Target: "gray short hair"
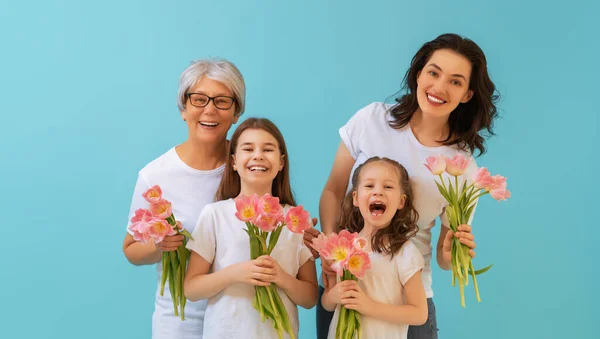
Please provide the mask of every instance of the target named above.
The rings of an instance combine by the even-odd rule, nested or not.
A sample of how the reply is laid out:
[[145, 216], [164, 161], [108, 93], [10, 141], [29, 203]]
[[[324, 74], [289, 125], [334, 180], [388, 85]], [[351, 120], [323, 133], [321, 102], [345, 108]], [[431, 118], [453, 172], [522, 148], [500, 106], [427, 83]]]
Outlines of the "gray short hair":
[[232, 91], [233, 95], [236, 100], [235, 115], [238, 116], [244, 112], [245, 106], [245, 83], [242, 74], [234, 64], [227, 60], [220, 58], [213, 58], [194, 61], [187, 69], [182, 72], [179, 82], [178, 95], [178, 107], [180, 111], [184, 111], [187, 99], [186, 95], [189, 90], [204, 76], [220, 82]]

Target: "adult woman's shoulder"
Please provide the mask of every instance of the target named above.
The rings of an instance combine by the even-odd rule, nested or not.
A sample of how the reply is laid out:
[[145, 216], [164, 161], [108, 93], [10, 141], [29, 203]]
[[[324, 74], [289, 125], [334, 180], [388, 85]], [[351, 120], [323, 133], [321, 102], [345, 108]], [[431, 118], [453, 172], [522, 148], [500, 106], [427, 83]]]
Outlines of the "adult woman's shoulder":
[[373, 102], [358, 110], [355, 114], [355, 116], [364, 117], [369, 117], [386, 115], [389, 110], [392, 106], [393, 105], [386, 104], [382, 102]]

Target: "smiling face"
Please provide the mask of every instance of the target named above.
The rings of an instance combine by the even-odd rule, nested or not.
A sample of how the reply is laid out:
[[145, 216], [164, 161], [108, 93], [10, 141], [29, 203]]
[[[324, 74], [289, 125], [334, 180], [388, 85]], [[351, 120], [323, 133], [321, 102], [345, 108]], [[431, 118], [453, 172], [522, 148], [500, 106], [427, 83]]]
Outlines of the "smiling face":
[[419, 107], [424, 114], [440, 117], [447, 117], [461, 103], [465, 103], [469, 101], [473, 95], [473, 91], [469, 89], [469, 81], [472, 69], [471, 63], [465, 57], [450, 50], [442, 49], [434, 52], [431, 57], [418, 75], [417, 80], [417, 99]]
[[401, 187], [400, 173], [395, 167], [383, 161], [376, 161], [366, 165], [361, 170], [356, 190], [352, 192], [354, 206], [359, 208], [360, 212], [364, 219], [365, 225], [369, 224], [376, 229], [387, 227], [398, 210], [403, 208], [406, 197]]
[[232, 157], [232, 161], [233, 169], [239, 174], [242, 187], [242, 191], [244, 191], [244, 186], [267, 186], [270, 188], [273, 181], [279, 172], [283, 169], [284, 165], [283, 156], [280, 150], [279, 144], [274, 136], [262, 129], [246, 129], [241, 134], [237, 142], [235, 153]]
[[[195, 141], [201, 143], [217, 143], [225, 140], [229, 129], [232, 125], [236, 123], [239, 117], [235, 115], [236, 102], [228, 109], [224, 110], [216, 108], [212, 100], [204, 107], [198, 107], [191, 104], [190, 99], [188, 94], [184, 110], [181, 113], [182, 118], [186, 123], [188, 127], [188, 140]], [[203, 76], [187, 93], [200, 93], [211, 97], [222, 96], [226, 96], [233, 97], [232, 91], [220, 82]]]

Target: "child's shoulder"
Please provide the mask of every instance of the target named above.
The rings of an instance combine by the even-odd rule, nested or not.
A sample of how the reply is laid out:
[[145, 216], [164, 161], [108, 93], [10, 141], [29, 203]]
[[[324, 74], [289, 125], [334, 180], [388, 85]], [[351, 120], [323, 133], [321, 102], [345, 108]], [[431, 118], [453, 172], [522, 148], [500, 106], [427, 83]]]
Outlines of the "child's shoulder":
[[380, 102], [374, 102], [359, 110], [355, 115], [353, 119], [356, 123], [362, 125], [364, 128], [373, 126], [380, 127], [382, 126], [387, 129], [389, 127], [388, 124], [390, 120], [390, 110], [392, 107], [391, 105]]
[[406, 251], [407, 252], [415, 251], [419, 251], [417, 247], [410, 238], [409, 238], [402, 246], [399, 251], [400, 252]]
[[207, 204], [203, 207], [203, 211], [206, 213], [223, 213], [221, 212], [229, 213], [233, 210], [235, 210], [235, 202], [231, 199], [226, 199], [228, 200], [223, 200], [214, 202]]
[[407, 282], [415, 273], [424, 268], [424, 257], [418, 249], [412, 242], [411, 240], [407, 240], [403, 245], [394, 258], [401, 284], [405, 285]]
[[396, 256], [399, 260], [407, 260], [411, 261], [416, 260], [416, 261], [423, 260], [423, 256], [422, 254], [414, 243], [409, 239], [402, 246], [399, 250]]
[[222, 200], [210, 203], [205, 206], [212, 206], [212, 208], [219, 209], [226, 208], [230, 208], [231, 206], [235, 206], [235, 204], [234, 200], [230, 198], [231, 199]]

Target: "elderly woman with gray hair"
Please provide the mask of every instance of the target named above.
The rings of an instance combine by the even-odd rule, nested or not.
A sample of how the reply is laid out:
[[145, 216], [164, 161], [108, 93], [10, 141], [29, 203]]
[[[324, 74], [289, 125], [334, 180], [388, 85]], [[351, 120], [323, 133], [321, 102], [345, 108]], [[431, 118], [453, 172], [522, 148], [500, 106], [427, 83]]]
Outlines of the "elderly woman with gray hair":
[[[218, 186], [221, 180], [227, 156], [228, 145], [227, 134], [231, 126], [237, 122], [245, 107], [245, 85], [243, 77], [235, 65], [226, 60], [216, 59], [195, 61], [180, 76], [178, 96], [178, 106], [182, 120], [187, 124], [188, 136], [183, 143], [170, 149], [140, 170], [134, 191], [128, 219], [132, 218], [137, 208], [147, 208], [147, 203], [141, 194], [154, 185], [160, 185], [164, 198], [172, 202], [173, 213], [180, 225], [191, 233], [203, 207], [213, 201]], [[152, 339], [202, 339], [203, 318], [208, 301], [188, 302], [185, 308], [186, 321], [182, 321], [179, 316], [175, 316], [169, 288], [164, 288], [164, 295], [160, 296], [160, 279], [163, 265], [156, 265], [157, 289], [152, 324]], [[161, 261], [162, 252], [175, 250], [183, 241], [183, 235], [169, 236], [162, 242], [156, 245], [152, 243], [144, 244], [135, 241], [129, 230], [123, 244], [123, 251], [128, 260], [135, 265], [153, 265]]]

